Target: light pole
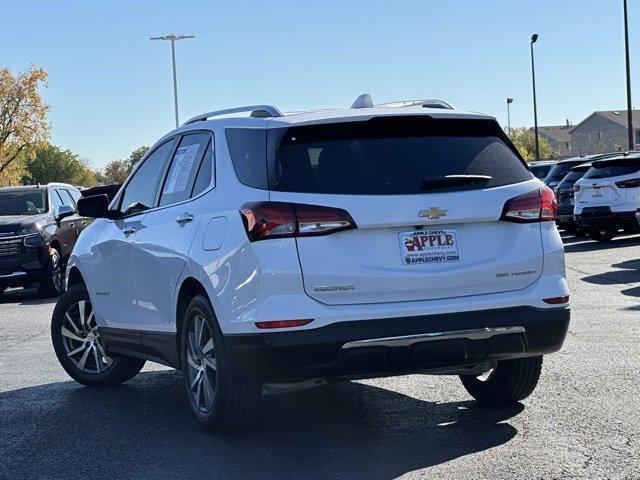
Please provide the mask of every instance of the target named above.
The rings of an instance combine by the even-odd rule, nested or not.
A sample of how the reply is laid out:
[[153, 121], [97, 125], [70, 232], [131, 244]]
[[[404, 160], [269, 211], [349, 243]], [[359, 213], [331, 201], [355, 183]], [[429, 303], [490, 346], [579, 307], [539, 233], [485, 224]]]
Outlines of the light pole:
[[625, 45], [626, 65], [626, 77], [627, 99], [627, 111], [628, 133], [629, 150], [634, 150], [633, 126], [632, 115], [631, 85], [630, 72], [630, 65], [629, 42], [628, 27], [627, 0], [623, 1], [624, 12]]
[[508, 135], [509, 137], [511, 133], [510, 114], [510, 105], [513, 101], [513, 99], [511, 98], [507, 98], [506, 101], [507, 105], [508, 123]]
[[171, 42], [172, 63], [173, 75], [174, 103], [175, 113], [175, 117], [176, 129], [179, 125], [178, 105], [177, 88], [176, 70], [175, 51], [175, 42], [180, 40], [194, 38], [196, 37], [192, 35], [179, 35], [171, 34], [158, 37], [151, 37], [150, 40], [166, 40]]
[[538, 34], [533, 34], [531, 37], [530, 47], [531, 51], [532, 82], [533, 88], [533, 96], [534, 118], [535, 147], [535, 152], [536, 160], [539, 160], [539, 150], [538, 127], [537, 114], [536, 91], [535, 76], [534, 53], [533, 46], [536, 42], [538, 38]]

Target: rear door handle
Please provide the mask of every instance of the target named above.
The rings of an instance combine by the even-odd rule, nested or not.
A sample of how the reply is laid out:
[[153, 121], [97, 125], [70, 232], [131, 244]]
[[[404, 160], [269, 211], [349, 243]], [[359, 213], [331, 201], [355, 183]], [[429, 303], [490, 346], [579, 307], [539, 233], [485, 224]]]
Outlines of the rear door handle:
[[188, 213], [184, 213], [176, 218], [176, 222], [180, 224], [184, 224], [193, 221], [194, 217], [193, 215]]
[[123, 229], [123, 233], [126, 235], [130, 235], [135, 233], [136, 232], [135, 228], [128, 226], [130, 227], [126, 227]]

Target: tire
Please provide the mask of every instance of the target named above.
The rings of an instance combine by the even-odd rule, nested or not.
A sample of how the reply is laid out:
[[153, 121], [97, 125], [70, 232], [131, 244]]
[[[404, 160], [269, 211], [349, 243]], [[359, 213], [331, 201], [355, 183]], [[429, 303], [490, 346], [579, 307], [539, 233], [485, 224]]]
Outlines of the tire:
[[563, 226], [563, 227], [566, 232], [576, 237], [580, 237], [584, 236], [584, 232], [583, 231], [579, 226], [575, 224], [568, 223]]
[[222, 334], [209, 301], [201, 294], [191, 300], [182, 323], [181, 340], [181, 362], [183, 369], [185, 391], [192, 414], [199, 427], [210, 433], [222, 433], [245, 430], [251, 425], [261, 390], [260, 385], [244, 380], [237, 375], [226, 352]]
[[586, 233], [583, 228], [579, 227], [576, 227], [576, 231], [573, 235], [577, 238], [581, 238], [586, 236]]
[[538, 382], [542, 367], [543, 357], [537, 356], [498, 362], [497, 366], [491, 371], [487, 378], [468, 376], [460, 376], [463, 385], [469, 394], [480, 404], [493, 405], [506, 405], [518, 402], [528, 397], [534, 390]]
[[51, 248], [45, 271], [45, 278], [39, 283], [38, 292], [40, 296], [47, 298], [60, 296], [64, 291], [64, 272], [61, 255], [56, 249]]
[[598, 227], [600, 228], [592, 229], [589, 233], [589, 237], [596, 241], [605, 243], [611, 241], [618, 233], [617, 229], [609, 227]]
[[[53, 312], [51, 323], [51, 333], [52, 341], [57, 358], [64, 369], [74, 380], [84, 385], [93, 387], [118, 385], [134, 377], [144, 366], [145, 360], [121, 356], [108, 356], [105, 351], [95, 321], [88, 293], [84, 285], [80, 284], [72, 287], [59, 298]], [[80, 314], [81, 308], [85, 316]]]

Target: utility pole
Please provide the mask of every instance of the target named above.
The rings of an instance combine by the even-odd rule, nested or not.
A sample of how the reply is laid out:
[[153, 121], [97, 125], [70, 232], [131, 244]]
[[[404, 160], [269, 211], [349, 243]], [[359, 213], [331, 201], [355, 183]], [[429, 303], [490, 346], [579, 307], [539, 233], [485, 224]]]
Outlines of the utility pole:
[[536, 42], [538, 38], [538, 34], [533, 34], [531, 37], [530, 47], [531, 49], [531, 58], [532, 76], [533, 96], [534, 118], [535, 147], [536, 160], [540, 160], [539, 149], [538, 126], [537, 113], [536, 92], [535, 75], [534, 52], [533, 46]]
[[626, 67], [626, 78], [627, 100], [627, 112], [628, 136], [629, 150], [634, 150], [635, 143], [634, 138], [632, 111], [631, 89], [630, 66], [629, 39], [628, 28], [627, 0], [623, 0], [624, 16], [625, 45]]
[[175, 56], [175, 42], [180, 40], [194, 38], [196, 37], [192, 35], [179, 35], [171, 34], [158, 37], [151, 37], [150, 40], [166, 40], [171, 42], [172, 65], [173, 77], [174, 103], [175, 119], [176, 129], [179, 125], [178, 103], [177, 88], [176, 63]]
[[507, 98], [506, 101], [507, 105], [508, 123], [508, 136], [510, 136], [511, 132], [510, 113], [510, 105], [513, 101], [513, 99], [511, 98]]

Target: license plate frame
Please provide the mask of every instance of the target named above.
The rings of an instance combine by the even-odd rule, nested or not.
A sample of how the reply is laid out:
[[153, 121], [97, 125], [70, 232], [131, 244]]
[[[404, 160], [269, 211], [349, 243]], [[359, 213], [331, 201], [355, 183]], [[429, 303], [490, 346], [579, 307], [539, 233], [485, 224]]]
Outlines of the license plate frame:
[[459, 237], [458, 230], [447, 228], [430, 228], [428, 229], [398, 232], [400, 254], [402, 264], [407, 265], [441, 264], [446, 263], [457, 262], [461, 260]]

